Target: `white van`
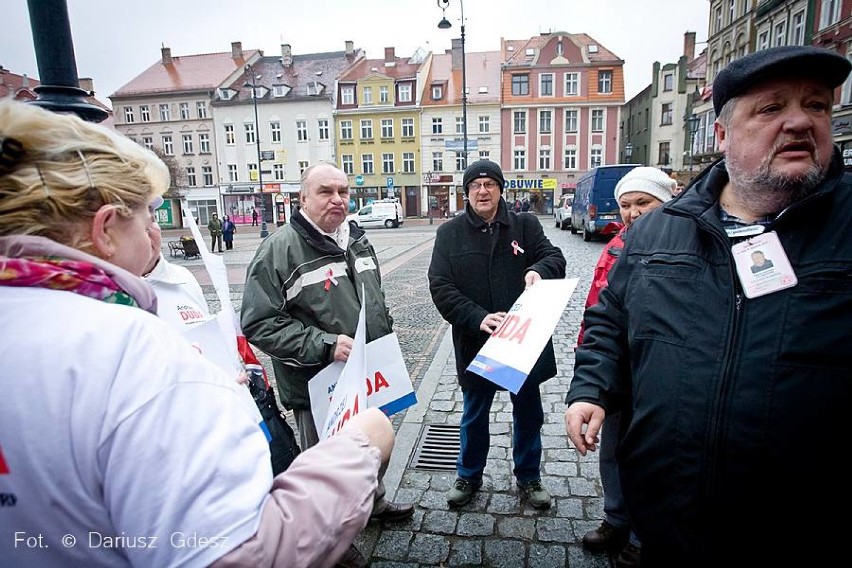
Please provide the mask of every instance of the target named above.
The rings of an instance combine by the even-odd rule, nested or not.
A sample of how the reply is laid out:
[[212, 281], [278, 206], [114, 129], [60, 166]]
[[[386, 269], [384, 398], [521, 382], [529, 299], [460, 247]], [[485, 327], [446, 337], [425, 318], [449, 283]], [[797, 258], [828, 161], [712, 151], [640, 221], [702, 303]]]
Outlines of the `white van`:
[[395, 228], [400, 226], [404, 223], [402, 208], [398, 199], [383, 199], [372, 203], [363, 207], [356, 213], [349, 215], [348, 219], [353, 220], [358, 226], [363, 228], [384, 226], [388, 228]]

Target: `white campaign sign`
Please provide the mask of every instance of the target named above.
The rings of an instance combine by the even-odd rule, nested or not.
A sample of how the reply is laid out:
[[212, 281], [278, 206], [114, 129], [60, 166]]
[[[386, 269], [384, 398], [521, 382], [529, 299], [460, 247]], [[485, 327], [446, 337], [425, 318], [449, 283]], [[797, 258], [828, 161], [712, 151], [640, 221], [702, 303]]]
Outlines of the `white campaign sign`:
[[517, 394], [550, 338], [578, 282], [577, 278], [571, 279], [549, 279], [541, 280], [522, 293], [508, 312], [500, 327], [493, 333], [467, 368], [468, 371], [475, 373], [516, 394]]
[[[417, 403], [411, 380], [404, 361], [396, 334], [392, 333], [366, 344], [366, 370], [364, 384], [367, 395], [367, 407], [377, 407], [389, 416]], [[331, 399], [344, 367], [343, 362], [334, 362], [326, 367], [310, 380], [308, 385], [314, 421], [319, 433], [328, 412]]]

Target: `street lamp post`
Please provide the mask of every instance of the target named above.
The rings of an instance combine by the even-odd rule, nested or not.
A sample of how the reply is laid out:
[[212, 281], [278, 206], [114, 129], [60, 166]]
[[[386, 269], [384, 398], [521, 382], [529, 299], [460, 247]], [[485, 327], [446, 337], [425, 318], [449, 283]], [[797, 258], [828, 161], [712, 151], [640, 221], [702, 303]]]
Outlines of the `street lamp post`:
[[[467, 110], [467, 103], [468, 97], [466, 83], [466, 66], [465, 43], [465, 22], [463, 5], [463, 1], [459, 0], [461, 12], [461, 27], [460, 25], [461, 37], [462, 73], [462, 82], [463, 146], [463, 170], [467, 169], [468, 161], [468, 133]], [[453, 25], [445, 18], [445, 12], [450, 3], [450, 0], [437, 0], [438, 7], [442, 9], [444, 15], [438, 25], [438, 29], [449, 29]]]
[[251, 82], [253, 106], [254, 108], [256, 148], [257, 153], [258, 181], [260, 192], [261, 224], [260, 233], [260, 238], [266, 238], [269, 234], [266, 219], [266, 211], [265, 200], [263, 192], [262, 169], [261, 157], [259, 120], [258, 116], [256, 75], [251, 64], [246, 64], [244, 70], [246, 76]]
[[629, 163], [632, 157], [633, 149], [632, 143], [628, 141], [626, 145], [625, 144], [624, 153], [626, 162]]
[[694, 150], [694, 141], [700, 119], [697, 115], [691, 115], [687, 120], [689, 132], [690, 147], [689, 150], [689, 177], [691, 182], [693, 176]]
[[432, 193], [431, 189], [432, 177], [432, 172], [430, 171], [425, 174], [425, 181], [427, 188], [427, 212], [430, 226], [434, 221], [434, 217], [433, 210], [431, 202]]

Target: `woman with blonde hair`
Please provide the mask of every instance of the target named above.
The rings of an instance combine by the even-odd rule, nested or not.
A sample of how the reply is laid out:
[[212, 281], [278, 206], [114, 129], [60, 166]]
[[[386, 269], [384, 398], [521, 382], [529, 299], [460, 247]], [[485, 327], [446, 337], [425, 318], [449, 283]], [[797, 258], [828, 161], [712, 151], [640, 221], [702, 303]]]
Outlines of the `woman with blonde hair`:
[[[259, 426], [260, 415], [244, 388], [204, 358], [168, 324], [156, 318], [156, 297], [140, 276], [154, 255], [149, 237], [153, 215], [169, 182], [167, 169], [153, 153], [101, 126], [18, 102], [0, 101], [0, 329], [4, 329], [0, 406], [0, 493], [15, 506], [2, 509], [0, 555], [8, 565], [70, 566], [164, 566], [243, 565], [332, 566], [369, 520], [379, 467], [387, 461], [394, 439], [390, 423], [377, 409], [361, 413], [338, 435], [302, 454], [284, 474], [272, 479], [267, 441]], [[25, 546], [31, 536], [41, 545]]]

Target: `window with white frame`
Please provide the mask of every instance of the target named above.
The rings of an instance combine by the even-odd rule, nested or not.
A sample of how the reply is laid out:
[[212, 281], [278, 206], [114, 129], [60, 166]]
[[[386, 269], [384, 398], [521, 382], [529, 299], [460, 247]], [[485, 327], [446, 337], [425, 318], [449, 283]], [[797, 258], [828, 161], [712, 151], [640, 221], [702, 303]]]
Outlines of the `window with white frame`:
[[774, 46], [782, 46], [786, 45], [786, 21], [783, 21], [776, 24], [774, 28], [775, 32], [775, 41]]
[[403, 152], [402, 157], [403, 173], [415, 173], [415, 154], [412, 152]]
[[205, 101], [200, 101], [196, 103], [197, 117], [199, 119], [207, 119], [207, 106]]
[[600, 145], [594, 145], [590, 150], [590, 168], [598, 167], [602, 165], [602, 149]]
[[308, 129], [306, 120], [297, 120], [295, 124], [296, 132], [296, 138], [298, 142], [304, 142], [308, 141]]
[[736, 17], [735, 14], [735, 10], [736, 0], [728, 0], [728, 22], [733, 23]]
[[529, 95], [529, 74], [513, 74], [511, 80], [511, 91], [513, 96], [520, 96]]
[[372, 119], [360, 119], [360, 139], [373, 139], [373, 126]]
[[354, 159], [353, 155], [349, 154], [342, 154], [341, 157], [341, 170], [348, 175], [354, 174]]
[[277, 181], [281, 181], [285, 179], [284, 170], [284, 165], [280, 163], [275, 163], [272, 165], [273, 171], [273, 179]]
[[197, 187], [197, 181], [195, 167], [191, 166], [185, 168], [186, 176], [187, 186], [192, 187]]
[[238, 169], [236, 164], [228, 164], [227, 166], [228, 178], [229, 182], [235, 182], [239, 181]]
[[252, 121], [251, 123], [244, 123], [245, 141], [246, 144], [255, 144], [257, 140], [256, 136], [255, 125]]
[[251, 181], [259, 181], [258, 166], [256, 163], [248, 163], [247, 165], [248, 179]]
[[710, 110], [707, 114], [706, 143], [706, 148], [710, 151], [715, 150], [715, 134], [714, 123], [716, 118], [714, 110]]
[[170, 106], [167, 104], [160, 104], [159, 107], [160, 121], [170, 121]]
[[673, 122], [673, 103], [663, 103], [661, 106], [661, 125], [671, 125]]
[[355, 91], [354, 86], [345, 86], [341, 88], [341, 104], [346, 105], [351, 105], [355, 103], [354, 93]]
[[602, 93], [607, 94], [612, 93], [612, 70], [600, 70], [598, 73], [598, 93]]
[[210, 134], [205, 132], [203, 133], [199, 133], [198, 138], [199, 136], [199, 145], [201, 154], [207, 154], [211, 153], [210, 138]]
[[569, 72], [564, 74], [564, 86], [565, 96], [575, 96], [579, 95], [580, 89], [580, 74], [577, 72]]
[[189, 120], [190, 116], [189, 103], [185, 102], [179, 103], [179, 108], [180, 116], [181, 120]]
[[516, 149], [513, 153], [513, 170], [526, 170], [526, 149]]
[[127, 106], [125, 107], [124, 108], [124, 115], [125, 123], [134, 123], [135, 121], [134, 115], [134, 111], [133, 107]]
[[304, 172], [309, 166], [309, 162], [303, 160], [298, 162], [298, 166], [300, 177]]
[[479, 116], [479, 134], [486, 134], [490, 132], [490, 116]]
[[521, 134], [526, 132], [526, 111], [513, 111], [513, 132], [516, 134]]
[[554, 91], [553, 87], [554, 83], [554, 75], [551, 73], [545, 73], [541, 74], [539, 78], [540, 82], [539, 88], [540, 92], [540, 96], [554, 96]]
[[548, 134], [552, 132], [552, 110], [548, 109], [539, 110], [539, 133], [544, 134]]
[[373, 102], [372, 91], [372, 87], [364, 87], [363, 90], [363, 97], [362, 104], [372, 104]]
[[602, 132], [604, 129], [604, 113], [603, 109], [593, 109], [591, 112], [591, 132]]
[[391, 139], [394, 137], [393, 126], [393, 119], [381, 119], [381, 137], [384, 139]]
[[464, 118], [460, 116], [456, 117], [455, 118], [455, 133], [459, 135], [463, 135], [464, 133]]
[[803, 10], [792, 16], [792, 45], [804, 45], [804, 35], [805, 11]]
[[142, 122], [150, 122], [150, 107], [147, 105], [143, 105], [141, 106], [140, 107], [140, 118]]
[[464, 155], [464, 152], [455, 152], [455, 167], [456, 171], [464, 171], [466, 167]]
[[663, 77], [663, 91], [672, 91], [674, 88], [674, 73], [666, 73]]
[[204, 186], [208, 187], [213, 185], [213, 171], [212, 166], [202, 166], [202, 181]]
[[433, 171], [438, 172], [443, 171], [443, 156], [442, 152], [432, 152], [432, 167]]
[[285, 97], [289, 93], [290, 87], [286, 85], [273, 85], [273, 98], [280, 98]]
[[659, 149], [659, 153], [658, 164], [666, 166], [670, 164], [670, 142], [660, 142], [658, 147]]
[[552, 167], [552, 150], [549, 148], [543, 148], [539, 150], [539, 170], [550, 170]]
[[566, 146], [564, 150], [564, 155], [563, 166], [565, 170], [577, 170], [577, 147], [573, 145], [569, 146]]
[[342, 120], [340, 123], [340, 132], [341, 140], [353, 140], [353, 125], [351, 120]]
[[723, 25], [722, 14], [722, 5], [720, 4], [715, 8], [714, 15], [714, 32], [718, 32], [721, 31]]
[[282, 132], [281, 125], [280, 121], [272, 121], [269, 123], [270, 129], [270, 135], [272, 143], [281, 143], [282, 139]]
[[389, 103], [389, 90], [388, 86], [380, 86], [379, 91], [379, 103]]
[[[846, 81], [843, 83], [841, 91], [840, 104], [843, 105], [847, 105], [852, 104], [852, 77], [847, 77]], [[852, 59], [849, 52], [846, 53], [847, 59]]]
[[193, 154], [193, 138], [192, 134], [182, 134], [182, 140], [183, 154]]
[[162, 147], [164, 154], [170, 156], [174, 155], [173, 139], [171, 135], [162, 135]]
[[486, 150], [480, 150], [478, 154], [479, 159], [484, 160], [490, 160], [490, 151]]
[[326, 141], [330, 139], [329, 119], [317, 119], [318, 135], [318, 140], [322, 141]]
[[763, 50], [769, 48], [769, 31], [763, 31], [758, 35], [757, 42], [757, 50]]
[[431, 90], [431, 96], [432, 100], [439, 100], [443, 98], [443, 85], [432, 85]]
[[565, 133], [574, 133], [578, 132], [578, 109], [565, 109]]
[[414, 138], [414, 118], [404, 118], [401, 120], [402, 126], [402, 138]]
[[230, 124], [224, 125], [225, 143], [227, 145], [235, 145], [235, 134], [234, 125]]
[[432, 117], [432, 134], [442, 134], [443, 132], [442, 117]]
[[142, 140], [142, 145], [146, 148], [150, 150], [152, 150], [154, 146], [153, 141], [153, 137], [143, 137]]
[[382, 153], [382, 174], [393, 174], [395, 171], [395, 162], [393, 153]]
[[399, 85], [399, 102], [412, 102], [412, 85], [409, 83], [404, 83]]
[[362, 174], [373, 174], [374, 170], [373, 155], [371, 154], [362, 154]]
[[819, 29], [822, 29], [831, 26], [839, 21], [840, 17], [841, 0], [822, 0], [820, 15], [820, 24]]

